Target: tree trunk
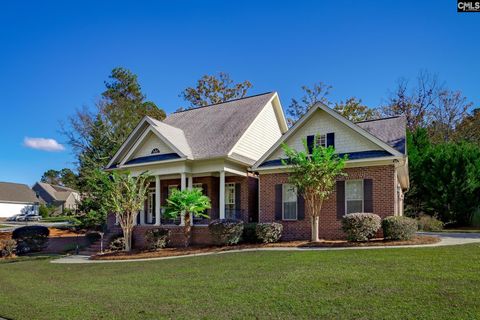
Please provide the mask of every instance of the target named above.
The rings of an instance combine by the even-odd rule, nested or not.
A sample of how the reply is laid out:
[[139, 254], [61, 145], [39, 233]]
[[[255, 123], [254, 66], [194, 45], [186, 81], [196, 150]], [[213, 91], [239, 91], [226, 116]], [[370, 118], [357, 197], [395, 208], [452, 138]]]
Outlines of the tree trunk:
[[311, 235], [311, 241], [314, 242], [318, 242], [319, 240], [319, 217], [317, 216], [312, 216], [311, 219], [311, 226], [312, 230]]
[[184, 222], [185, 224], [183, 229], [185, 240], [185, 247], [187, 247], [190, 245], [191, 231], [191, 224], [190, 222], [191, 218], [190, 213], [186, 212], [184, 218]]
[[125, 251], [129, 252], [130, 250], [131, 252], [131, 238], [132, 236], [130, 228], [126, 228], [124, 231], [124, 237], [125, 247]]

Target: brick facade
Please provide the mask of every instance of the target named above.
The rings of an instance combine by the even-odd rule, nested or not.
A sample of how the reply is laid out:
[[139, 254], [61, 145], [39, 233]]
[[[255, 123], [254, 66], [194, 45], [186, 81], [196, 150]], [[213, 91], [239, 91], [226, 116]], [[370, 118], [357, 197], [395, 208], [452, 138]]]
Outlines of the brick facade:
[[[373, 212], [383, 218], [387, 216], [394, 215], [395, 189], [394, 184], [394, 176], [395, 172], [393, 165], [377, 166], [353, 168], [344, 169], [348, 176], [338, 180], [373, 179]], [[275, 185], [288, 182], [288, 176], [284, 173], [279, 173], [275, 174], [261, 174], [259, 178], [260, 208], [259, 218], [260, 222], [270, 222], [275, 221]], [[320, 219], [319, 234], [319, 238], [330, 239], [344, 239], [344, 234], [341, 228], [341, 221], [337, 218], [336, 201], [336, 193], [334, 192], [329, 199], [324, 202]], [[276, 221], [282, 223], [284, 227], [282, 240], [308, 240], [311, 236], [311, 224], [308, 212], [305, 212], [305, 220], [293, 221]]]

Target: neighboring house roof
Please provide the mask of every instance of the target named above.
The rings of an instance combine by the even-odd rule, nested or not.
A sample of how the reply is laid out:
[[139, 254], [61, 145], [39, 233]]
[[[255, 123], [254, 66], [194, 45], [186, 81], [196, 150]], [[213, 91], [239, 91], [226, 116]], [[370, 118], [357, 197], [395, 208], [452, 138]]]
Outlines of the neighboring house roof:
[[4, 202], [27, 203], [34, 203], [39, 202], [34, 192], [27, 185], [23, 184], [4, 182], [0, 182], [0, 202]]
[[37, 182], [36, 185], [40, 186], [43, 190], [49, 194], [55, 201], [66, 201], [71, 194], [74, 193], [78, 194], [78, 191], [75, 190], [67, 187], [55, 185], [50, 184], [42, 182]]
[[168, 116], [163, 122], [180, 129], [184, 132], [187, 140], [192, 150], [194, 159], [210, 158], [226, 156], [259, 113], [272, 98], [276, 94], [273, 92], [262, 94], [229, 101], [227, 102], [174, 113]]
[[398, 116], [394, 117], [384, 118], [379, 119], [356, 122], [356, 124], [373, 135], [377, 137], [395, 149], [403, 154], [407, 153], [406, 152], [406, 116]]

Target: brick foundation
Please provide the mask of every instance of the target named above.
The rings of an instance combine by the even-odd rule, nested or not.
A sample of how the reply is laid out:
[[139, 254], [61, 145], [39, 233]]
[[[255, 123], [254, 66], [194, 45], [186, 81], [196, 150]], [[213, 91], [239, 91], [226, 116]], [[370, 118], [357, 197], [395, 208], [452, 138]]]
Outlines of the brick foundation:
[[[386, 166], [379, 166], [352, 168], [344, 169], [348, 176], [338, 180], [369, 179], [373, 179], [373, 212], [383, 218], [394, 214], [395, 191], [394, 184], [394, 165], [388, 165]], [[259, 222], [271, 222], [275, 221], [275, 185], [288, 182], [288, 175], [284, 173], [279, 173], [275, 174], [261, 174], [259, 178], [260, 207]], [[329, 239], [343, 239], [345, 236], [341, 228], [341, 220], [337, 218], [336, 205], [336, 193], [333, 192], [329, 199], [324, 202], [320, 219], [319, 232], [320, 238]], [[309, 240], [311, 237], [311, 224], [308, 211], [306, 207], [305, 219], [297, 221], [276, 221], [282, 223], [284, 227], [282, 240]]]

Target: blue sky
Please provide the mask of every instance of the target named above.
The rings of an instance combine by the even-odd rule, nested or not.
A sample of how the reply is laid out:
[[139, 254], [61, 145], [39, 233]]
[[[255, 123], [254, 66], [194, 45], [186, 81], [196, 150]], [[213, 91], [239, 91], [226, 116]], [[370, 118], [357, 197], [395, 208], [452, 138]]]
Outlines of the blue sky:
[[413, 78], [421, 68], [436, 73], [451, 89], [460, 89], [475, 105], [480, 106], [480, 13], [457, 14], [455, 1], [358, 1], [225, 1], [110, 1], [94, 2], [52, 1], [33, 2], [16, 1], [4, 2], [0, 11], [0, 180], [33, 184], [45, 170], [52, 168], [74, 167], [74, 159], [68, 147], [59, 151], [43, 151], [24, 146], [25, 137], [54, 139], [63, 145], [65, 139], [59, 132], [60, 124], [80, 106], [92, 106], [104, 88], [103, 83], [113, 67], [124, 66], [136, 73], [148, 98], [168, 112], [172, 112], [183, 103], [177, 94], [203, 75], [225, 71], [238, 81], [249, 80], [254, 84], [252, 94], [277, 90], [285, 108], [291, 98], [300, 96], [300, 85], [323, 81], [334, 87], [331, 97], [335, 100], [356, 96], [372, 107], [380, 106], [399, 77]]

